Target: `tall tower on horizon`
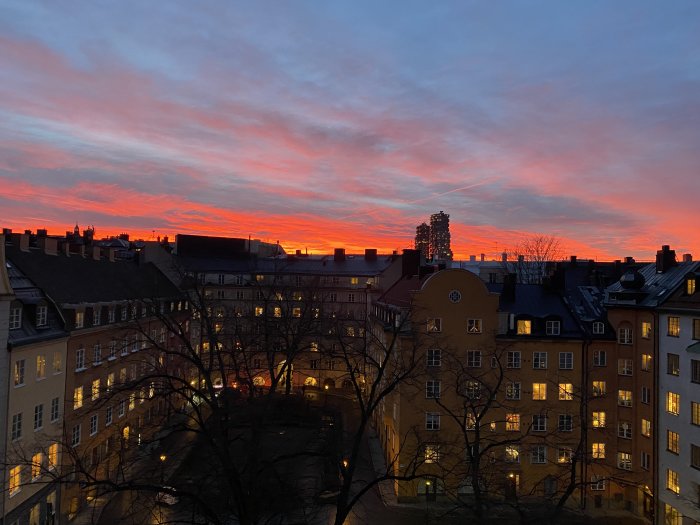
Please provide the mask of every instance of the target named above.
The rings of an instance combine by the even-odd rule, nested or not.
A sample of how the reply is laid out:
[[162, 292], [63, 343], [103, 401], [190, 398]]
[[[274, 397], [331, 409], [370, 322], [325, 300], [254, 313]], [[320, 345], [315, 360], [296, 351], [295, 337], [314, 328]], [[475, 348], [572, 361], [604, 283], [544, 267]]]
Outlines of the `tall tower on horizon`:
[[441, 211], [430, 216], [429, 237], [429, 248], [431, 259], [446, 260], [452, 260], [453, 256], [451, 248], [451, 238], [449, 228], [449, 215]]
[[426, 260], [429, 260], [431, 255], [430, 252], [430, 226], [424, 222], [416, 227], [415, 246], [414, 244], [415, 249], [420, 251], [423, 256]]

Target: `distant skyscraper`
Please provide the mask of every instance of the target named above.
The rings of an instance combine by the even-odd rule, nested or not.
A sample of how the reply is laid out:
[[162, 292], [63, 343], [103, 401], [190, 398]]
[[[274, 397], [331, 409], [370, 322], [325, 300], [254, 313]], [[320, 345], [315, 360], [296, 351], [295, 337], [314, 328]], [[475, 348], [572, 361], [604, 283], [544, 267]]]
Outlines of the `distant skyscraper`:
[[453, 256], [451, 248], [451, 238], [449, 228], [449, 215], [441, 211], [430, 216], [429, 236], [430, 255], [433, 259], [452, 260]]
[[424, 222], [416, 227], [415, 246], [414, 246], [416, 250], [419, 250], [426, 260], [430, 258], [430, 226]]

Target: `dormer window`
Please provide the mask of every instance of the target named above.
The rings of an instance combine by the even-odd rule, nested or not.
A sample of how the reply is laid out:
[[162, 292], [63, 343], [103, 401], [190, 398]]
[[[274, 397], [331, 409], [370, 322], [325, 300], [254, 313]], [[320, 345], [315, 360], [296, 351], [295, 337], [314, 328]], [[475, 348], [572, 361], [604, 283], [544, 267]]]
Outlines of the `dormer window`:
[[101, 308], [98, 306], [96, 306], [93, 311], [93, 326], [99, 326], [101, 323]]
[[84, 325], [84, 316], [85, 318], [84, 312], [80, 311], [76, 311], [75, 314], [75, 328], [82, 328]]
[[47, 325], [47, 314], [48, 310], [47, 306], [43, 305], [38, 305], [36, 312], [36, 323], [37, 327], [43, 327]]
[[22, 306], [13, 306], [10, 309], [9, 326], [9, 330], [21, 328], [22, 314]]
[[692, 295], [695, 293], [696, 289], [696, 281], [694, 277], [689, 277], [686, 281], [686, 294], [688, 295]]
[[521, 319], [517, 321], [517, 335], [530, 335], [532, 332], [532, 321], [527, 319]]
[[594, 335], [600, 335], [604, 334], [604, 323], [599, 321], [594, 321], [592, 327], [592, 331]]
[[546, 336], [556, 336], [560, 335], [560, 324], [561, 324], [559, 320], [546, 320]]

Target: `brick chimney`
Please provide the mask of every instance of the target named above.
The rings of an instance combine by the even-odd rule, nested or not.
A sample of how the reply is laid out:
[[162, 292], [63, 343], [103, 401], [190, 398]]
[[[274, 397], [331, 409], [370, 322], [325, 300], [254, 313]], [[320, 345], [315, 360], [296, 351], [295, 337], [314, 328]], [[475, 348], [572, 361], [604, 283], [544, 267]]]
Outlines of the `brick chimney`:
[[682, 259], [684, 263], [688, 263], [693, 262], [692, 254], [688, 253], [685, 254], [684, 253]]
[[343, 248], [336, 248], [334, 251], [334, 261], [337, 262], [344, 262], [345, 260], [345, 249]]
[[670, 250], [670, 245], [662, 245], [662, 249], [657, 251], [656, 260], [656, 273], [663, 273], [667, 271], [671, 268], [677, 265], [675, 250]]
[[368, 261], [376, 261], [377, 259], [377, 250], [375, 249], [365, 249], [365, 260]]

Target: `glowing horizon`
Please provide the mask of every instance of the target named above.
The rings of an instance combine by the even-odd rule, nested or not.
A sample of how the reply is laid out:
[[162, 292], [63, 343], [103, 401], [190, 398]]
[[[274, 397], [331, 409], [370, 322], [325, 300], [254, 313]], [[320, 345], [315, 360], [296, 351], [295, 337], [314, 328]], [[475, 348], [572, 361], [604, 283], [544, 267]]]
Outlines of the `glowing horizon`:
[[279, 241], [285, 249], [329, 253], [337, 246], [358, 252], [371, 247], [385, 253], [412, 247], [416, 226], [441, 209], [449, 214], [455, 259], [468, 259], [472, 255], [495, 259], [529, 235], [542, 234], [560, 238], [563, 254], [608, 261], [628, 256], [650, 261], [662, 244], [700, 257], [697, 198], [700, 193], [700, 62], [699, 3], [683, 0], [667, 5], [633, 2], [571, 4], [549, 1], [527, 6], [515, 0], [496, 4], [440, 3], [315, 2], [234, 4], [214, 0], [203, 6], [177, 1], [161, 5], [127, 1], [112, 5], [9, 2], [0, 4], [0, 226], [19, 230], [44, 228], [57, 235], [75, 226], [95, 225], [98, 237], [128, 232], [135, 238], [190, 233]]

